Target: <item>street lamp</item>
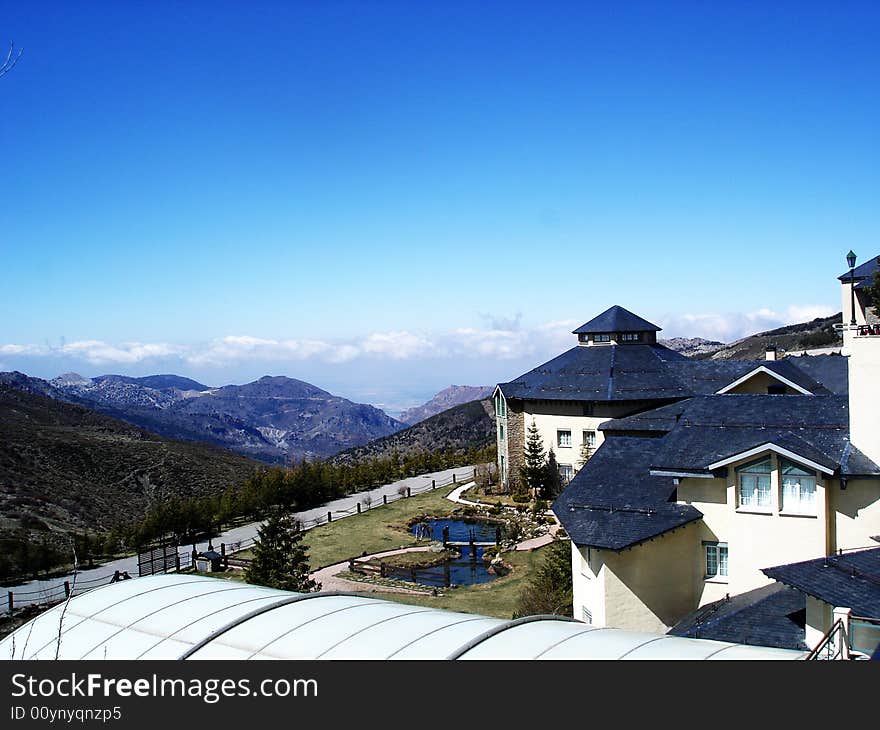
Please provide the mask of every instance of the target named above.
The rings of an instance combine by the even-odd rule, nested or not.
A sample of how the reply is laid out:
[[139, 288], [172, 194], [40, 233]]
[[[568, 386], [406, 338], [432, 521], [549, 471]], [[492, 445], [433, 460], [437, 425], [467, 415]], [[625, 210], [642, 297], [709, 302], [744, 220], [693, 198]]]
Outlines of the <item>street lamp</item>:
[[850, 326], [856, 326], [855, 309], [854, 280], [854, 269], [857, 256], [851, 249], [846, 256], [847, 263], [850, 269], [851, 299], [851, 319]]

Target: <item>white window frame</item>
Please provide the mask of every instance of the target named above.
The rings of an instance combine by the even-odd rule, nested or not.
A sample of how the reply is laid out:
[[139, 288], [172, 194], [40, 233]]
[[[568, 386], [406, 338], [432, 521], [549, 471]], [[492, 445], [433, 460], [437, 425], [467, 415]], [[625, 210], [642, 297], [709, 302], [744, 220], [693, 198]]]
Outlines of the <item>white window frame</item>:
[[[572, 433], [571, 429], [557, 429], [557, 444], [558, 448], [572, 448]], [[569, 442], [564, 444], [562, 441], [562, 434], [568, 434], [567, 441]]]
[[[803, 516], [817, 516], [817, 474], [814, 472], [786, 459], [779, 459], [780, 479], [780, 514]], [[786, 467], [791, 467], [803, 473], [799, 474], [784, 474]], [[804, 499], [805, 494], [811, 495], [810, 499]], [[795, 493], [796, 497], [786, 496]]]
[[574, 476], [574, 469], [571, 464], [567, 464], [557, 463], [557, 471], [561, 480], [566, 484], [571, 481]]
[[621, 342], [637, 342], [641, 340], [641, 333], [621, 333], [620, 338]]
[[594, 334], [593, 339], [594, 342], [602, 342], [604, 343], [611, 342], [611, 334]]
[[582, 433], [582, 443], [586, 445], [590, 449], [595, 449], [597, 440], [597, 434], [596, 430], [585, 429]]
[[[702, 543], [703, 549], [703, 554], [704, 580], [728, 581], [729, 573], [729, 550], [727, 542], [713, 542], [705, 541]], [[710, 574], [710, 555], [715, 564], [715, 572]], [[723, 561], [722, 558], [722, 549], [723, 551]]]
[[[745, 511], [771, 512], [773, 504], [772, 496], [773, 482], [773, 462], [769, 457], [738, 467], [735, 472], [738, 508]], [[770, 471], [749, 471], [752, 467], [769, 462], [770, 466]], [[760, 489], [761, 478], [767, 478], [767, 489]], [[760, 501], [762, 496], [767, 497], [765, 502]]]

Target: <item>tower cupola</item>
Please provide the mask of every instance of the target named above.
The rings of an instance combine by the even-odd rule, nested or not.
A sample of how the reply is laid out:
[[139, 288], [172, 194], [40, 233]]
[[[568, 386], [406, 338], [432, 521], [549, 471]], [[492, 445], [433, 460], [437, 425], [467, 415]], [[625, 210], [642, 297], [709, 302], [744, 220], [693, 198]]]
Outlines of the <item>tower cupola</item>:
[[572, 332], [578, 336], [578, 344], [586, 346], [601, 345], [617, 345], [650, 344], [656, 343], [656, 334], [661, 328], [618, 305], [614, 305]]

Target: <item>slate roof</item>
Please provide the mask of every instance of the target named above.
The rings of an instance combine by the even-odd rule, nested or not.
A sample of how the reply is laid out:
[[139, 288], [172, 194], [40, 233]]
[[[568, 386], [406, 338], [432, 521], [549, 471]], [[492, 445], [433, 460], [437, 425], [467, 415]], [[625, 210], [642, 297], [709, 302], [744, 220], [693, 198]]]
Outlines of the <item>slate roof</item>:
[[688, 401], [627, 418], [604, 423], [600, 427], [604, 432], [671, 429], [657, 444], [651, 467], [657, 470], [696, 473], [709, 473], [709, 465], [765, 444], [774, 443], [846, 476], [880, 476], [880, 468], [849, 443], [848, 399], [843, 396], [815, 396], [722, 395], [692, 398]]
[[854, 615], [880, 618], [880, 547], [763, 569], [763, 573], [773, 579], [834, 606], [851, 608]]
[[614, 305], [573, 331], [574, 334], [659, 331], [662, 329], [624, 308], [618, 305]]
[[827, 390], [836, 395], [846, 395], [848, 391], [848, 358], [837, 355], [822, 355], [818, 356], [803, 356], [788, 358], [780, 362], [789, 362], [805, 373], [815, 381], [822, 384]]
[[[873, 285], [873, 273], [880, 269], [880, 257], [874, 256], [869, 259], [864, 263], [856, 267], [853, 272], [853, 276], [856, 282], [855, 288], [862, 288]], [[837, 278], [841, 281], [848, 284], [850, 278], [850, 273], [848, 270]]]
[[847, 360], [838, 356], [822, 356], [791, 358], [776, 361], [692, 360], [660, 344], [635, 344], [637, 345], [576, 346], [513, 380], [498, 385], [506, 398], [587, 401], [677, 400], [697, 395], [713, 394], [757, 368], [764, 366], [814, 394], [845, 394], [847, 390]]
[[795, 589], [776, 583], [704, 605], [678, 622], [668, 633], [676, 636], [714, 640], [790, 649], [808, 650], [805, 643], [806, 603], [804, 595]]
[[649, 469], [657, 442], [643, 438], [617, 437], [604, 443], [580, 470], [563, 493], [553, 504], [553, 511], [576, 544], [619, 551], [702, 518], [702, 513], [691, 505], [678, 505], [674, 501], [675, 488], [671, 478], [650, 476]]
[[786, 379], [813, 394], [818, 395], [827, 395], [833, 392], [818, 382], [796, 363], [791, 359], [786, 359], [788, 358], [775, 361], [766, 361], [758, 364], [758, 367], [762, 366], [781, 377]]
[[668, 363], [683, 361], [685, 357], [661, 345], [640, 344], [616, 346], [576, 346], [547, 362], [507, 383], [500, 383], [499, 387], [506, 398], [591, 401], [680, 399], [691, 395], [690, 390], [684, 386], [668, 367]]

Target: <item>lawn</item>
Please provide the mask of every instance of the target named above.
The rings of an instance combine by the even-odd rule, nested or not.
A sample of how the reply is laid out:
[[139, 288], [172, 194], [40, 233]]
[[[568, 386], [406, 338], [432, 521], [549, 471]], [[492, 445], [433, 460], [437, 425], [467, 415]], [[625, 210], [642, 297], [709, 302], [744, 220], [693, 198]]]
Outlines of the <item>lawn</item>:
[[[305, 533], [303, 543], [308, 546], [312, 570], [345, 561], [352, 557], [421, 544], [406, 526], [410, 520], [421, 515], [446, 516], [459, 506], [444, 498], [453, 490], [445, 487], [377, 507], [359, 515], [339, 520], [309, 530]], [[384, 592], [370, 594], [375, 597], [393, 601], [463, 612], [494, 616], [509, 619], [516, 608], [522, 587], [542, 558], [542, 550], [526, 552], [509, 551], [503, 554], [504, 560], [513, 566], [513, 570], [507, 575], [487, 583], [444, 590], [442, 596], [421, 595]]]
[[542, 549], [532, 551], [508, 552], [503, 554], [504, 561], [513, 566], [513, 570], [507, 575], [490, 582], [473, 586], [463, 586], [451, 589], [444, 589], [444, 595], [438, 596], [395, 593], [373, 594], [378, 598], [398, 602], [462, 612], [478, 614], [510, 619], [517, 606], [521, 589], [542, 558]]
[[[313, 528], [304, 533], [303, 544], [308, 548], [310, 566], [313, 571], [357, 556], [406, 547], [430, 544], [425, 540], [418, 541], [406, 526], [412, 518], [426, 514], [440, 517], [449, 515], [458, 505], [446, 499], [452, 488], [445, 487], [429, 491], [373, 508], [366, 512]], [[252, 550], [248, 550], [235, 554], [240, 557], [253, 558]]]

